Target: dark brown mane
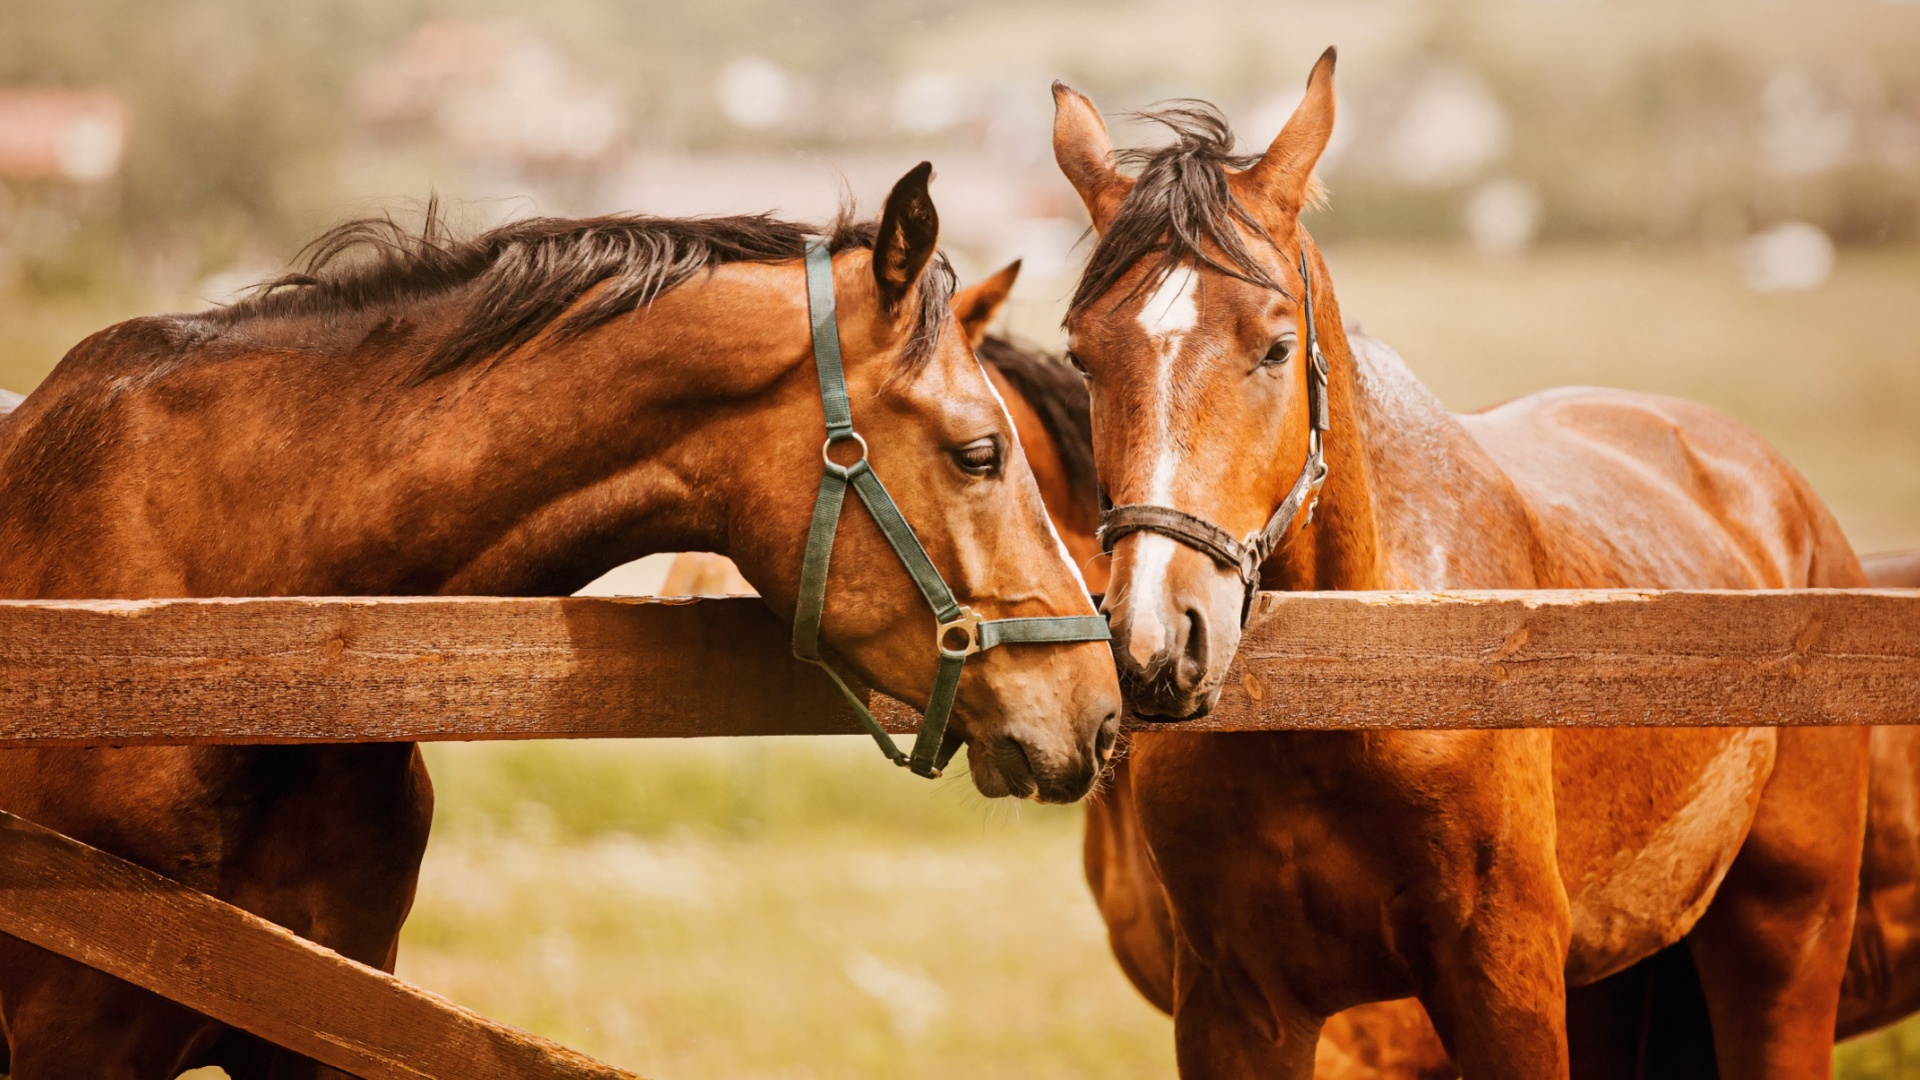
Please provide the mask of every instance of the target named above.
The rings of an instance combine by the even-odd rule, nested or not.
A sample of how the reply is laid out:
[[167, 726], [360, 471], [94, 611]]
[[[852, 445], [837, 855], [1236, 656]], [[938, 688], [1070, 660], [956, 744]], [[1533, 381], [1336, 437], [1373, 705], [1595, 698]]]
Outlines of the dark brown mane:
[[[386, 215], [352, 220], [329, 230], [302, 250], [299, 270], [258, 286], [250, 297], [204, 316], [226, 322], [332, 314], [405, 306], [460, 290], [470, 290], [470, 309], [460, 320], [461, 328], [435, 346], [412, 377], [416, 383], [515, 349], [548, 328], [563, 341], [639, 308], [702, 271], [736, 262], [775, 262], [801, 258], [810, 239], [825, 235], [833, 252], [872, 246], [875, 226], [842, 217], [825, 230], [764, 215], [671, 219], [634, 214], [575, 219], [537, 218], [513, 222], [468, 238], [455, 237], [434, 203], [429, 203], [422, 226], [413, 231]], [[949, 311], [955, 276], [941, 257], [921, 279], [915, 322], [904, 360], [915, 368], [931, 356]], [[600, 291], [583, 305], [580, 298], [601, 285]]]
[[1234, 226], [1238, 224], [1263, 237], [1266, 231], [1233, 196], [1225, 168], [1244, 169], [1259, 157], [1233, 153], [1234, 137], [1226, 119], [1214, 105], [1203, 101], [1185, 100], [1166, 108], [1133, 115], [1137, 118], [1162, 125], [1174, 133], [1173, 141], [1160, 147], [1123, 149], [1114, 155], [1119, 164], [1140, 166], [1136, 183], [1101, 236], [1072, 299], [1069, 316], [1111, 290], [1130, 269], [1148, 257], [1155, 260], [1153, 272], [1144, 280], [1143, 287], [1155, 285], [1174, 267], [1189, 262], [1274, 290], [1286, 292], [1256, 261]]
[[1033, 345], [990, 334], [975, 351], [982, 362], [998, 369], [1036, 411], [1053, 442], [1064, 467], [1077, 507], [1090, 523], [1098, 520], [1098, 480], [1093, 450], [1089, 394], [1083, 377], [1062, 359]]

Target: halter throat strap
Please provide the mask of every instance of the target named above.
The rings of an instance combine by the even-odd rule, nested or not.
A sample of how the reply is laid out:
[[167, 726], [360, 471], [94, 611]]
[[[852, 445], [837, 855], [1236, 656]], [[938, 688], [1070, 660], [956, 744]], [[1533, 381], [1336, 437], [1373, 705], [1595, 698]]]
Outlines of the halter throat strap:
[[1307, 386], [1310, 427], [1308, 453], [1294, 484], [1262, 529], [1238, 539], [1212, 522], [1177, 508], [1147, 504], [1109, 505], [1102, 491], [1103, 519], [1097, 535], [1104, 552], [1111, 553], [1118, 539], [1138, 531], [1161, 534], [1211, 557], [1218, 565], [1236, 572], [1247, 587], [1241, 620], [1244, 627], [1258, 589], [1261, 568], [1285, 538], [1287, 530], [1304, 506], [1309, 519], [1328, 475], [1323, 438], [1331, 423], [1328, 396], [1329, 367], [1318, 341], [1305, 246], [1302, 242], [1299, 266], [1303, 290], [1303, 311], [1306, 324]]
[[[1107, 622], [1099, 615], [985, 619], [958, 602], [869, 462], [867, 443], [854, 428], [838, 336], [830, 251], [824, 239], [809, 243], [805, 260], [813, 353], [819, 382], [826, 436], [822, 449], [823, 473], [810, 524], [793, 627], [793, 655], [824, 670], [849, 701], [861, 723], [889, 759], [923, 777], [938, 778], [960, 744], [947, 745], [946, 730], [966, 658], [1005, 643], [1065, 643], [1111, 640]], [[859, 497], [933, 612], [938, 660], [924, 718], [910, 753], [902, 751], [872, 714], [866, 702], [822, 655], [820, 638], [832, 551], [848, 488]], [[830, 453], [837, 442], [852, 442], [859, 450], [859, 459], [849, 465], [836, 464]]]

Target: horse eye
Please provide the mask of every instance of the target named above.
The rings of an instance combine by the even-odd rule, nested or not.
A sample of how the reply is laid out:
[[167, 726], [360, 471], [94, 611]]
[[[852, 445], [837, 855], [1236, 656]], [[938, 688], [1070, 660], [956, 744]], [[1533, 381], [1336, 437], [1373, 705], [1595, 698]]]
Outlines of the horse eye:
[[973, 441], [953, 452], [953, 457], [958, 467], [972, 475], [987, 475], [998, 470], [1000, 465], [1000, 449], [997, 439], [989, 437]]
[[1295, 336], [1289, 335], [1278, 340], [1271, 346], [1262, 361], [1262, 366], [1277, 366], [1284, 365], [1292, 358], [1296, 345]]
[[1091, 377], [1085, 365], [1077, 355], [1071, 351], [1067, 351], [1065, 355], [1068, 362], [1081, 374], [1086, 377]]

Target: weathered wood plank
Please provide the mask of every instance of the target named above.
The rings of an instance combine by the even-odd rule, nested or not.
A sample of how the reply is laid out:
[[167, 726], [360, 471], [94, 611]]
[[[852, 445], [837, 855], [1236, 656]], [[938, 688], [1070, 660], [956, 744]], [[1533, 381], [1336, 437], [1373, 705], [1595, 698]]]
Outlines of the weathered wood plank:
[[[788, 631], [757, 599], [623, 600], [596, 598], [338, 598], [126, 601], [0, 601], [0, 746], [245, 742], [293, 742], [852, 733], [860, 729], [825, 675], [789, 656]], [[886, 714], [903, 731], [916, 726], [919, 716], [897, 705]]]
[[110, 974], [366, 1080], [465, 1080], [476, 1077], [552, 1080], [633, 1080], [633, 1076], [532, 1035], [498, 1024], [370, 967], [366, 967], [182, 884], [0, 811], [0, 930]]
[[1763, 592], [1608, 591], [1262, 594], [1220, 704], [1209, 716], [1182, 726], [1190, 730], [1389, 728], [1899, 724], [1920, 722], [1920, 592], [1897, 590], [1810, 590]]
[[[851, 733], [854, 721], [823, 676], [787, 656], [786, 630], [755, 598], [672, 602], [593, 599], [397, 599], [0, 603], [0, 746]], [[1189, 730], [1560, 725], [1912, 723], [1920, 720], [1920, 592], [1806, 590], [1777, 592], [1264, 593], [1219, 707]], [[877, 694], [874, 706], [895, 730], [910, 730], [918, 716]]]

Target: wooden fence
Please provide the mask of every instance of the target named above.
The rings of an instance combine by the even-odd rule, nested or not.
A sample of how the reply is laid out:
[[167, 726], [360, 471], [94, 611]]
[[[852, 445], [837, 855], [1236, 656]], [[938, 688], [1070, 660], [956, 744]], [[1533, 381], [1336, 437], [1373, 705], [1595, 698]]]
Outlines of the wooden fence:
[[[787, 656], [787, 631], [756, 598], [690, 601], [587, 599], [388, 598], [0, 602], [0, 747], [853, 733], [856, 725], [824, 676]], [[1218, 708], [1181, 729], [1215, 731], [1554, 726], [1879, 724], [1920, 722], [1920, 591], [1791, 591], [1262, 594]], [[471, 1013], [194, 890], [21, 819], [0, 813], [0, 929], [361, 1077], [620, 1077], [629, 1075]], [[905, 706], [876, 698], [877, 712], [898, 731], [918, 721]]]

